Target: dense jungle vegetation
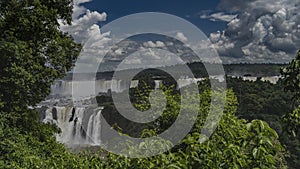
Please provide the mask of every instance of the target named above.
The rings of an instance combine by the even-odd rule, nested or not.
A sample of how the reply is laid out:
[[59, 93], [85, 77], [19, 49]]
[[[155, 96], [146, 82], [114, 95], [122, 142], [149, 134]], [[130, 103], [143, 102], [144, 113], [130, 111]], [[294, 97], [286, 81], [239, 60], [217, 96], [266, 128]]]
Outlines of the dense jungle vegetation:
[[[285, 80], [275, 85], [262, 82], [245, 82], [238, 79], [228, 79], [229, 88], [226, 92], [226, 102], [223, 116], [215, 131], [209, 139], [201, 144], [199, 140], [204, 136], [199, 132], [203, 127], [204, 120], [209, 110], [211, 91], [209, 84], [199, 84], [199, 94], [192, 94], [188, 97], [199, 99], [201, 104], [199, 107], [194, 105], [179, 105], [180, 95], [170, 87], [164, 88], [168, 103], [168, 107], [164, 112], [158, 123], [148, 125], [149, 129], [135, 131], [143, 137], [152, 136], [167, 128], [177, 116], [180, 107], [192, 110], [197, 110], [199, 114], [192, 129], [180, 143], [167, 152], [156, 156], [145, 158], [130, 158], [101, 150], [94, 152], [86, 151], [79, 153], [73, 153], [63, 145], [57, 142], [54, 134], [60, 130], [53, 125], [41, 123], [39, 119], [39, 112], [31, 107], [36, 107], [50, 92], [50, 85], [57, 79], [64, 77], [67, 71], [72, 69], [81, 49], [81, 45], [75, 43], [69, 35], [60, 31], [58, 19], [62, 20], [67, 24], [71, 24], [72, 0], [63, 0], [59, 1], [53, 0], [0, 0], [0, 51], [1, 55], [0, 72], [0, 168], [26, 168], [30, 169], [39, 168], [124, 168], [243, 168], [297, 168], [299, 164], [299, 126], [300, 120], [298, 104], [300, 53], [287, 67], [281, 70]], [[148, 90], [142, 86], [144, 93], [134, 96], [146, 102], [133, 101], [134, 106], [142, 110], [148, 108], [147, 95]], [[160, 142], [154, 143], [145, 142], [139, 145], [145, 149], [152, 144], [160, 145]], [[134, 146], [128, 144], [126, 151], [131, 151], [138, 154]], [[107, 109], [113, 112], [113, 107], [107, 105]], [[123, 127], [120, 121], [118, 127]], [[108, 117], [113, 122], [113, 117]]]

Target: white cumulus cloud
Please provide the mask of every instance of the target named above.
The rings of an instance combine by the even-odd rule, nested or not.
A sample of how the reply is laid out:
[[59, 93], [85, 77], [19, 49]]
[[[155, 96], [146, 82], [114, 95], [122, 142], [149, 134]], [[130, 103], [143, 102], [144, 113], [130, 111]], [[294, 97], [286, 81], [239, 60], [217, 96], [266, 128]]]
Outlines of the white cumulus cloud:
[[184, 42], [188, 41], [187, 37], [181, 32], [177, 32], [175, 38], [176, 38], [181, 41]]
[[208, 19], [215, 22], [216, 21], [220, 21], [229, 22], [238, 16], [236, 15], [230, 14], [226, 14], [223, 12], [219, 12], [217, 13], [207, 14], [203, 14], [199, 17], [202, 19]]
[[83, 3], [89, 2], [92, 0], [73, 0], [73, 13], [72, 18], [73, 20], [71, 25], [66, 25], [59, 21], [61, 25], [60, 28], [61, 30], [70, 34], [74, 39], [77, 43], [81, 43], [83, 45], [83, 49], [80, 56], [79, 61], [81, 65], [83, 69], [78, 71], [88, 72], [95, 70], [91, 70], [94, 64], [98, 64], [103, 59], [97, 56], [105, 54], [108, 50], [107, 46], [110, 41], [110, 33], [108, 32], [102, 33], [100, 27], [98, 23], [106, 20], [107, 16], [105, 12], [100, 13], [96, 11], [91, 11], [82, 6]]
[[233, 60], [247, 62], [289, 62], [294, 56], [300, 45], [300, 0], [276, 0], [278, 1], [270, 0], [222, 0], [218, 6], [218, 10], [224, 11], [224, 13], [217, 13], [217, 17], [221, 16], [225, 13], [237, 13], [237, 16], [230, 18], [226, 21], [229, 21], [225, 30], [210, 34], [210, 39], [215, 47], [223, 58], [225, 62], [228, 60], [232, 61]]

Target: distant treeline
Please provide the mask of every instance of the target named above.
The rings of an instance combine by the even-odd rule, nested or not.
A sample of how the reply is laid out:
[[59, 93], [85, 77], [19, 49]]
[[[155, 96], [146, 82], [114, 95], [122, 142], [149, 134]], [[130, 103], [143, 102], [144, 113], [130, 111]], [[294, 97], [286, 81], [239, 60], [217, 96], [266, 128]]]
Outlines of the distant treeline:
[[[220, 75], [221, 72], [219, 67], [223, 66], [225, 74], [229, 76], [250, 76], [257, 77], [276, 76], [280, 76], [280, 68], [287, 65], [285, 64], [264, 63], [260, 64], [249, 64], [245, 63], [235, 64], [227, 64], [223, 65], [215, 64], [205, 64], [197, 62], [188, 64], [188, 65], [195, 78], [207, 77], [208, 73], [205, 67], [209, 67], [210, 69], [209, 75]], [[144, 72], [143, 75], [147, 74], [147, 76], [152, 76], [158, 78], [161, 76], [165, 76], [167, 72], [172, 72], [178, 76], [185, 76], [182, 73], [183, 68], [186, 65], [176, 65], [172, 66], [162, 67], [166, 72], [161, 71], [160, 68], [154, 68], [143, 70], [145, 69], [134, 69], [124, 70], [118, 73], [124, 77], [134, 74], [134, 72]], [[96, 77], [97, 80], [102, 79], [111, 80], [115, 72], [113, 71], [108, 71], [106, 72], [88, 73], [76, 74], [76, 80], [92, 80]], [[63, 80], [69, 81], [73, 79], [73, 73], [68, 73], [66, 77]], [[140, 79], [140, 77], [136, 75], [135, 79]]]

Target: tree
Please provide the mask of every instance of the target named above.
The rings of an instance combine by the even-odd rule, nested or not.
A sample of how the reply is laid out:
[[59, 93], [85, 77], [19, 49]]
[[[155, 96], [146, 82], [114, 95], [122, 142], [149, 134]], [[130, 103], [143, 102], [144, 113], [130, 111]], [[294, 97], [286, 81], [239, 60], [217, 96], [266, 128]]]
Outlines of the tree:
[[50, 92], [50, 86], [56, 79], [61, 78], [71, 69], [81, 49], [80, 45], [75, 43], [69, 35], [59, 30], [60, 25], [58, 20], [62, 21], [66, 24], [71, 24], [72, 4], [72, 0], [62, 0], [58, 1], [54, 0], [0, 0], [0, 51], [1, 55], [0, 70], [0, 94], [0, 113], [14, 112], [21, 113], [30, 106], [34, 106], [45, 98]]
[[296, 58], [291, 61], [288, 66], [281, 69], [281, 74], [284, 76], [285, 80], [285, 90], [293, 93], [293, 98], [296, 109], [291, 112], [289, 112], [284, 116], [284, 120], [287, 124], [288, 132], [294, 136], [295, 138], [300, 129], [300, 108], [298, 104], [296, 103], [300, 101], [300, 50], [299, 50], [296, 56]]
[[0, 168], [47, 168], [51, 166], [57, 169], [57, 165], [66, 168], [74, 168], [77, 160], [65, 150], [63, 145], [57, 143], [53, 134], [59, 131], [55, 127], [39, 122], [38, 118], [38, 112], [29, 108], [35, 106], [44, 99], [50, 92], [50, 86], [56, 79], [61, 78], [71, 69], [81, 49], [81, 45], [75, 43], [70, 36], [59, 29], [59, 20], [66, 24], [71, 24], [72, 7], [72, 0], [0, 0], [0, 59], [1, 57], [0, 67]]

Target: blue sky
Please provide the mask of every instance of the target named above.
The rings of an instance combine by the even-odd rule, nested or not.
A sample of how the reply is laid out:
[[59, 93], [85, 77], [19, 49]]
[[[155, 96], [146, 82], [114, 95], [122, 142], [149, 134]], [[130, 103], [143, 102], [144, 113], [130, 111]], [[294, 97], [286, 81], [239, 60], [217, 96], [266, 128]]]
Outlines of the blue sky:
[[[135, 0], [74, 0], [73, 26], [64, 25], [61, 29], [71, 34], [77, 42], [84, 44], [90, 39], [96, 39], [97, 50], [94, 48], [85, 53], [81, 58], [84, 63], [97, 63], [100, 59], [94, 57], [102, 55], [106, 52], [112, 38], [109, 33], [102, 30], [103, 25], [106, 25], [112, 21], [130, 14], [145, 12], [161, 12], [178, 16], [192, 23], [202, 30], [206, 35], [208, 39], [208, 45], [198, 44], [193, 44], [197, 47], [208, 48], [215, 48], [224, 64], [237, 63], [288, 63], [294, 58], [297, 51], [300, 47], [300, 0], [214, 0], [184, 0], [153, 0], [149, 1]], [[149, 42], [150, 46], [165, 46], [167, 45], [157, 41]], [[186, 39], [185, 35], [180, 32], [176, 32], [181, 38]], [[118, 50], [117, 53], [121, 53], [124, 51]], [[154, 52], [148, 52], [150, 56]]]
[[153, 0], [149, 1], [141, 0], [93, 0], [95, 1], [85, 3], [82, 5], [93, 11], [103, 12], [107, 12], [107, 21], [98, 24], [102, 25], [110, 22], [121, 17], [131, 14], [143, 12], [161, 12], [165, 13], [172, 14], [185, 19], [189, 21], [198, 27], [204, 32], [208, 35], [219, 30], [223, 30], [226, 26], [226, 22], [221, 21], [217, 22], [206, 19], [201, 19], [200, 17], [203, 13], [208, 12], [212, 12], [216, 11], [219, 0], [208, 0], [204, 2], [200, 0], [191, 0], [187, 1], [179, 0]]

